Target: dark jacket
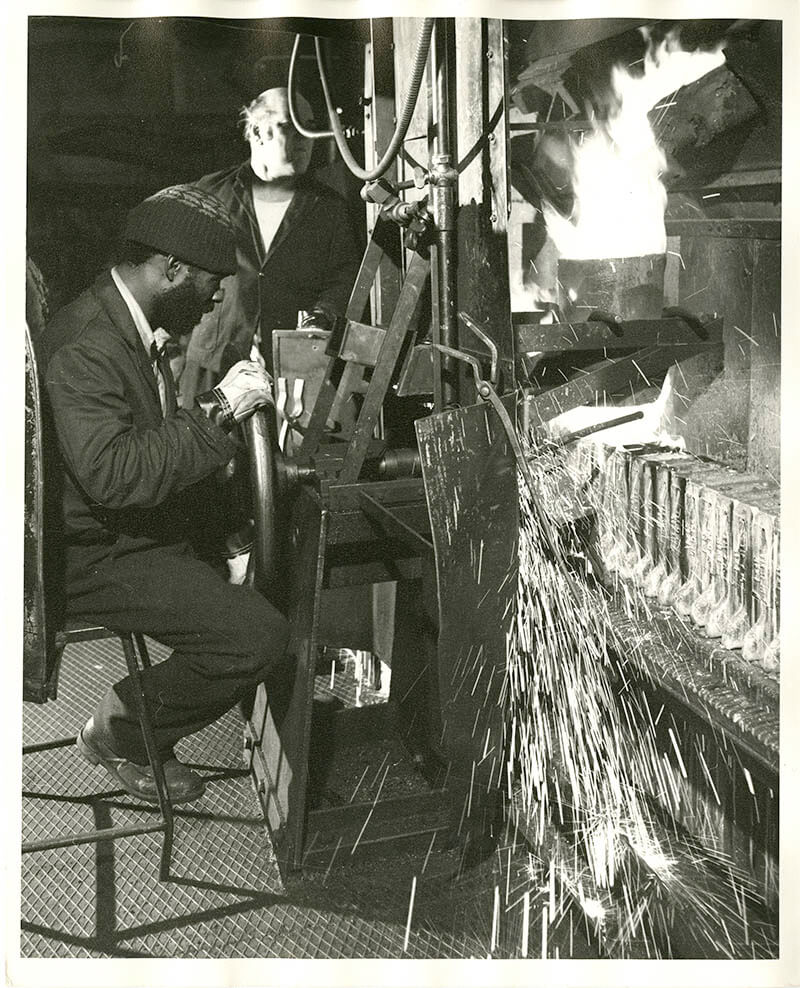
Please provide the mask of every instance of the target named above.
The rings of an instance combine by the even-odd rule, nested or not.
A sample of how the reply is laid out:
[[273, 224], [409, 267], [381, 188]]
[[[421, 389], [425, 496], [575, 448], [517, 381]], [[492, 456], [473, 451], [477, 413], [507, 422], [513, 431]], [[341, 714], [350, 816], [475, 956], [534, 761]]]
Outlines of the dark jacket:
[[116, 546], [114, 551], [128, 551], [140, 547], [178, 542], [197, 524], [196, 505], [203, 502], [196, 486], [231, 459], [237, 449], [234, 440], [198, 407], [188, 410], [176, 408], [174, 386], [167, 368], [167, 417], [162, 414], [155, 374], [127, 307], [107, 270], [74, 301], [57, 313], [43, 332], [38, 350], [52, 417], [64, 465], [63, 488], [64, 533], [67, 544]]
[[194, 329], [187, 353], [187, 364], [218, 372], [224, 347], [231, 342], [241, 354], [248, 355], [256, 330], [262, 330], [262, 351], [269, 368], [272, 364], [270, 332], [296, 328], [298, 310], [320, 309], [331, 317], [344, 315], [360, 261], [345, 202], [336, 192], [314, 180], [302, 177], [267, 253], [264, 249], [253, 205], [252, 187], [253, 173], [249, 161], [238, 166], [203, 177], [196, 184], [218, 196], [228, 207], [237, 233], [238, 273], [223, 280], [225, 299]]

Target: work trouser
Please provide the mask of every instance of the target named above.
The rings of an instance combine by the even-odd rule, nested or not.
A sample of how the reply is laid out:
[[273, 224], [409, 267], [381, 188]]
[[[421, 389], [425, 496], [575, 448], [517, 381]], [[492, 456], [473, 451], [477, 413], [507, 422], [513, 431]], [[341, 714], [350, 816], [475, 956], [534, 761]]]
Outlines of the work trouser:
[[[169, 657], [143, 673], [143, 687], [151, 705], [156, 743], [163, 757], [171, 757], [174, 743], [208, 725], [240, 701], [282, 661], [288, 638], [288, 623], [268, 601], [251, 588], [228, 584], [212, 567], [196, 558], [188, 544], [150, 548], [115, 556], [113, 551], [98, 559], [91, 549], [67, 551], [67, 616], [95, 621], [114, 630], [141, 632], [173, 649]], [[130, 680], [128, 676], [110, 688], [95, 709], [94, 720], [98, 737], [120, 756], [142, 765], [148, 760], [137, 716]]]

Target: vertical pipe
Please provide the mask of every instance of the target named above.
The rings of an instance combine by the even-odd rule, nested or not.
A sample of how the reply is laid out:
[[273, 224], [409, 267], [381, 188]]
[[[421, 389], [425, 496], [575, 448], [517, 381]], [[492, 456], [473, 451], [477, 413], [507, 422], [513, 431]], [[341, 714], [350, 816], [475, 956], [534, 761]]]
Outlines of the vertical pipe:
[[[453, 348], [458, 346], [456, 307], [456, 246], [455, 215], [457, 172], [452, 163], [451, 119], [450, 106], [451, 97], [450, 80], [452, 73], [447, 18], [437, 18], [435, 28], [434, 60], [432, 76], [433, 86], [432, 100], [435, 113], [435, 135], [430, 177], [432, 208], [436, 234], [437, 262], [435, 266], [437, 277], [436, 291], [438, 298], [438, 341]], [[458, 372], [451, 358], [443, 358], [441, 364], [442, 386], [442, 403], [445, 408], [458, 406]]]

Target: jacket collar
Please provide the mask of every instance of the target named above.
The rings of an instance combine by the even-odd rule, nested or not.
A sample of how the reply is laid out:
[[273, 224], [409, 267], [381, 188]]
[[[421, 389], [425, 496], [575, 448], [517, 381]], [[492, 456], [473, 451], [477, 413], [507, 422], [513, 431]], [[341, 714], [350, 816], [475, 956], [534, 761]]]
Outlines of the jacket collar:
[[108, 268], [98, 276], [93, 286], [94, 293], [120, 336], [133, 351], [137, 365], [148, 388], [152, 392], [160, 412], [161, 406], [156, 378], [153, 372], [149, 354], [147, 353], [127, 304], [120, 293]]

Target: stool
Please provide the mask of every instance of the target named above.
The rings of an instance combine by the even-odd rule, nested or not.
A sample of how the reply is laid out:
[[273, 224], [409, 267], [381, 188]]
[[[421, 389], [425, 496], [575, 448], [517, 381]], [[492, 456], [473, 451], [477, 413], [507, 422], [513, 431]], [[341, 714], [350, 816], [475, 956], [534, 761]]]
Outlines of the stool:
[[[61, 656], [66, 645], [80, 642], [116, 639], [121, 643], [131, 681], [140, 724], [156, 786], [160, 818], [158, 822], [130, 827], [114, 827], [67, 834], [47, 840], [22, 842], [22, 854], [155, 832], [164, 832], [158, 879], [165, 882], [169, 877], [174, 828], [173, 811], [165, 779], [162, 761], [155, 742], [148, 703], [142, 688], [139, 658], [142, 668], [149, 668], [151, 663], [143, 635], [114, 631], [100, 626], [71, 624], [67, 629], [55, 633], [55, 643], [58, 657], [51, 672], [46, 699], [55, 699], [57, 694], [57, 674]], [[23, 747], [23, 754], [55, 749], [76, 744], [73, 736]]]

